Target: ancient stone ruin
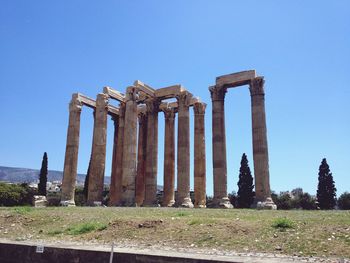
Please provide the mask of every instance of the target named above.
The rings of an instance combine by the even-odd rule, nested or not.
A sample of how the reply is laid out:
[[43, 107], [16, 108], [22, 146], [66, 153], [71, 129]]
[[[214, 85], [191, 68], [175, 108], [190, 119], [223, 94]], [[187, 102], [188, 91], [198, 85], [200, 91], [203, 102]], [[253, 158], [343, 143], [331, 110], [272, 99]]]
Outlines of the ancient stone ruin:
[[[109, 87], [105, 87], [102, 93], [97, 95], [96, 101], [78, 93], [73, 94], [69, 109], [70, 110], [61, 199], [62, 205], [75, 205], [74, 195], [77, 172], [78, 151], [79, 147], [80, 115], [83, 105], [94, 109], [94, 127], [87, 203], [91, 205], [101, 205], [104, 180], [106, 148], [107, 115], [111, 116], [114, 122], [114, 139], [110, 193], [110, 206], [158, 206], [157, 199], [158, 132], [158, 113], [163, 111], [165, 120], [164, 161], [164, 192], [162, 206], [201, 207], [206, 207], [205, 150], [204, 117], [206, 105], [180, 85], [176, 85], [158, 89], [154, 89], [140, 81], [135, 81], [133, 85], [127, 88], [125, 95]], [[189, 110], [191, 106], [194, 110], [195, 133], [194, 162], [194, 182], [195, 204], [192, 203], [190, 196], [190, 126]], [[176, 115], [178, 115], [177, 154], [177, 197], [175, 201], [175, 136], [174, 123]], [[109, 99], [119, 100], [119, 108], [108, 104]], [[172, 98], [177, 100], [173, 102], [165, 102]]]
[[[204, 120], [206, 105], [199, 98], [194, 96], [181, 85], [176, 85], [159, 89], [155, 89], [139, 81], [135, 81], [133, 85], [127, 88], [125, 95], [109, 87], [105, 87], [102, 93], [97, 95], [96, 101], [78, 93], [73, 94], [69, 109], [69, 124], [68, 128], [61, 201], [61, 205], [75, 205], [74, 196], [76, 180], [79, 143], [80, 115], [83, 105], [94, 109], [94, 127], [88, 193], [88, 205], [101, 205], [104, 181], [106, 150], [107, 115], [111, 116], [114, 123], [114, 138], [110, 192], [110, 206], [158, 206], [157, 199], [158, 134], [158, 113], [163, 111], [165, 120], [164, 153], [164, 186], [162, 206], [199, 207], [206, 207], [206, 165], [205, 142], [205, 124]], [[216, 84], [209, 88], [212, 100], [212, 127], [214, 190], [214, 206], [225, 208], [232, 208], [227, 195], [227, 171], [224, 102], [227, 89], [244, 85], [249, 85], [252, 109], [253, 150], [256, 199], [257, 208], [277, 209], [270, 196], [268, 153], [264, 98], [264, 78], [256, 75], [255, 70], [251, 70], [222, 76], [216, 78]], [[194, 205], [190, 197], [190, 125], [189, 110], [191, 106], [194, 112]], [[177, 151], [177, 194], [175, 199], [175, 133], [174, 126], [176, 114], [178, 116]], [[110, 99], [116, 100], [120, 103], [118, 108], [108, 104]], [[166, 102], [170, 99], [176, 99], [172, 102]]]

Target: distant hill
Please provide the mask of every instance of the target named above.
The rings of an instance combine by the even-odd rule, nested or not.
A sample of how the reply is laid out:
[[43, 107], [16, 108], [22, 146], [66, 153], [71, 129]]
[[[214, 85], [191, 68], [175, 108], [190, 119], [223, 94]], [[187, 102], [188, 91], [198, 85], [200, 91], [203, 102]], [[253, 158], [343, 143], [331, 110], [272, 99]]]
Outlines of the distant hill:
[[[27, 182], [25, 183], [36, 182], [38, 179], [39, 173], [40, 171], [36, 169], [23, 168], [9, 167], [0, 166], [0, 181], [5, 181], [14, 183], [18, 183]], [[62, 181], [63, 176], [63, 172], [59, 171], [49, 170], [48, 173], [48, 181]], [[85, 174], [78, 174], [77, 177], [78, 184], [83, 184], [85, 180]], [[105, 183], [109, 183], [111, 178], [107, 177], [105, 179]]]
[[[0, 166], [0, 181], [4, 181], [14, 183], [21, 183], [26, 182], [24, 183], [36, 182], [38, 179], [40, 170], [34, 169], [24, 168], [8, 167]], [[63, 171], [48, 170], [48, 181], [62, 181], [63, 175]], [[77, 181], [78, 185], [80, 184], [84, 184], [86, 174], [77, 174]], [[110, 184], [110, 177], [105, 176], [104, 183], [108, 185]], [[159, 191], [163, 190], [163, 186], [158, 185], [157, 188]]]

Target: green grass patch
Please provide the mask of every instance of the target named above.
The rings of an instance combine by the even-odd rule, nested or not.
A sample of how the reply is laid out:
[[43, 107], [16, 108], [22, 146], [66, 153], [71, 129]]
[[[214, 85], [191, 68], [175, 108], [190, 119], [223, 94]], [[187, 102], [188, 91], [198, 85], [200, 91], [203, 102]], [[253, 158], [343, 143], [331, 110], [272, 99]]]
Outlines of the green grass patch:
[[102, 223], [96, 222], [86, 222], [88, 223], [84, 223], [80, 224], [70, 227], [67, 229], [67, 233], [71, 235], [78, 235], [88, 233], [94, 231], [101, 231], [107, 228], [107, 225]]
[[291, 220], [287, 218], [278, 218], [273, 221], [272, 226], [273, 227], [277, 229], [284, 230], [294, 228], [294, 222]]
[[13, 211], [18, 214], [25, 214], [29, 213], [33, 211], [33, 208], [29, 206], [24, 206], [20, 207], [17, 207], [13, 208]]
[[190, 213], [183, 211], [181, 211], [175, 214], [177, 215], [175, 216], [180, 217], [189, 216], [190, 214]]

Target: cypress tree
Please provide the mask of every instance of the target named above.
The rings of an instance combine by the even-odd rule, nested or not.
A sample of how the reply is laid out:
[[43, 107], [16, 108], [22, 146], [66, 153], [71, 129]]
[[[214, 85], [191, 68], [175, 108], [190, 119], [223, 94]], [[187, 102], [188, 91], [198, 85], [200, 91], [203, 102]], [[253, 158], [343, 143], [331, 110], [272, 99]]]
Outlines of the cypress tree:
[[247, 157], [245, 153], [242, 156], [239, 176], [239, 180], [237, 184], [238, 185], [237, 200], [237, 206], [240, 208], [249, 208], [253, 204], [254, 198], [254, 194], [253, 190], [254, 186], [253, 183], [253, 179], [248, 163]]
[[90, 159], [87, 172], [84, 183], [83, 194], [86, 200], [87, 200], [88, 194], [89, 179], [90, 173], [91, 157], [90, 155]]
[[321, 163], [320, 168], [319, 166], [318, 180], [317, 199], [320, 209], [334, 209], [334, 208], [336, 204], [336, 191], [335, 184], [333, 178], [332, 173], [330, 173], [329, 165], [327, 163], [326, 159], [324, 158]]
[[46, 196], [47, 175], [48, 173], [48, 161], [47, 154], [48, 153], [44, 152], [42, 163], [39, 176], [38, 193], [40, 195], [44, 195]]

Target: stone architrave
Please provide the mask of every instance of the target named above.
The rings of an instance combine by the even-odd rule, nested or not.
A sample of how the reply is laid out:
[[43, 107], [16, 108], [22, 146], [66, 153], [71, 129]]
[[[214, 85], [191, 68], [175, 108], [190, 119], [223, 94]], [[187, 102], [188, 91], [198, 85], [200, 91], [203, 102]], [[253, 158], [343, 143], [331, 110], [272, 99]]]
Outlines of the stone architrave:
[[231, 208], [233, 207], [228, 198], [227, 193], [227, 174], [226, 151], [225, 121], [224, 104], [226, 89], [227, 88], [214, 86], [209, 89], [211, 94], [212, 104], [212, 134], [213, 168], [214, 190], [214, 204], [216, 207], [227, 208]]
[[158, 123], [159, 101], [156, 99], [151, 98], [146, 100], [147, 112], [147, 132], [146, 155], [146, 162], [145, 185], [145, 196], [143, 206], [158, 206], [157, 199], [157, 174], [158, 152]]
[[206, 104], [201, 102], [195, 103], [193, 108], [194, 110], [194, 130], [195, 128], [194, 137], [194, 199], [195, 197], [194, 207], [202, 208], [206, 208], [206, 162], [205, 157], [206, 159], [205, 148], [205, 123], [204, 119], [205, 115]]
[[[115, 163], [115, 167], [112, 173], [114, 176], [113, 185], [111, 181], [110, 205], [113, 206], [117, 206], [121, 205], [122, 189], [122, 172], [123, 150], [124, 134], [125, 112], [125, 103], [121, 102], [123, 103], [120, 103], [119, 111], [118, 126], [118, 138], [117, 142], [116, 151], [117, 154], [115, 160], [114, 157]], [[112, 192], [112, 188], [114, 189]]]
[[168, 107], [169, 108], [163, 109], [165, 120], [165, 125], [164, 148], [164, 179], [163, 199], [162, 206], [167, 207], [172, 207], [175, 203], [175, 128], [174, 128], [176, 109]]
[[113, 144], [112, 161], [110, 190], [110, 197], [109, 204], [110, 206], [114, 206], [114, 198], [113, 198], [116, 194], [117, 187], [116, 183], [117, 159], [118, 154], [117, 150], [118, 146], [118, 137], [119, 117], [120, 116], [116, 115], [111, 117], [114, 123], [114, 131]]
[[268, 155], [267, 132], [266, 125], [265, 104], [264, 81], [263, 77], [256, 77], [251, 81], [250, 86], [251, 101], [252, 123], [253, 154], [254, 164], [255, 186], [257, 208], [270, 209], [276, 209], [276, 206], [271, 199], [271, 195], [269, 179], [269, 160]]
[[104, 184], [105, 161], [106, 159], [106, 147], [107, 125], [108, 103], [108, 97], [105, 93], [101, 93], [97, 95], [96, 103], [95, 116], [93, 136], [92, 151], [89, 181], [87, 203], [90, 205], [100, 205], [102, 202], [103, 196], [102, 196]]
[[75, 192], [75, 187], [77, 174], [78, 154], [79, 145], [80, 125], [80, 118], [82, 106], [81, 102], [78, 98], [78, 94], [73, 94], [72, 99], [69, 105], [69, 122], [67, 134], [67, 139], [65, 157], [63, 177], [62, 188], [61, 200], [61, 204], [67, 206], [75, 206], [74, 196]]
[[124, 133], [123, 151], [122, 172], [122, 206], [135, 206], [135, 185], [137, 170], [137, 121], [138, 117], [137, 110], [138, 90], [134, 87], [128, 87], [125, 100], [126, 102], [125, 116]]
[[146, 169], [145, 171], [146, 165], [146, 153], [147, 131], [147, 115], [144, 113], [140, 113], [138, 118], [139, 118], [138, 144], [138, 160], [137, 167], [136, 188], [136, 192], [135, 201], [137, 206], [141, 206], [143, 204], [145, 193], [145, 175]]
[[192, 96], [192, 94], [186, 91], [182, 92], [176, 97], [178, 102], [178, 136], [177, 159], [177, 191], [178, 193], [176, 203], [179, 206], [190, 208], [193, 208], [193, 204], [190, 197], [190, 130], [189, 107]]

